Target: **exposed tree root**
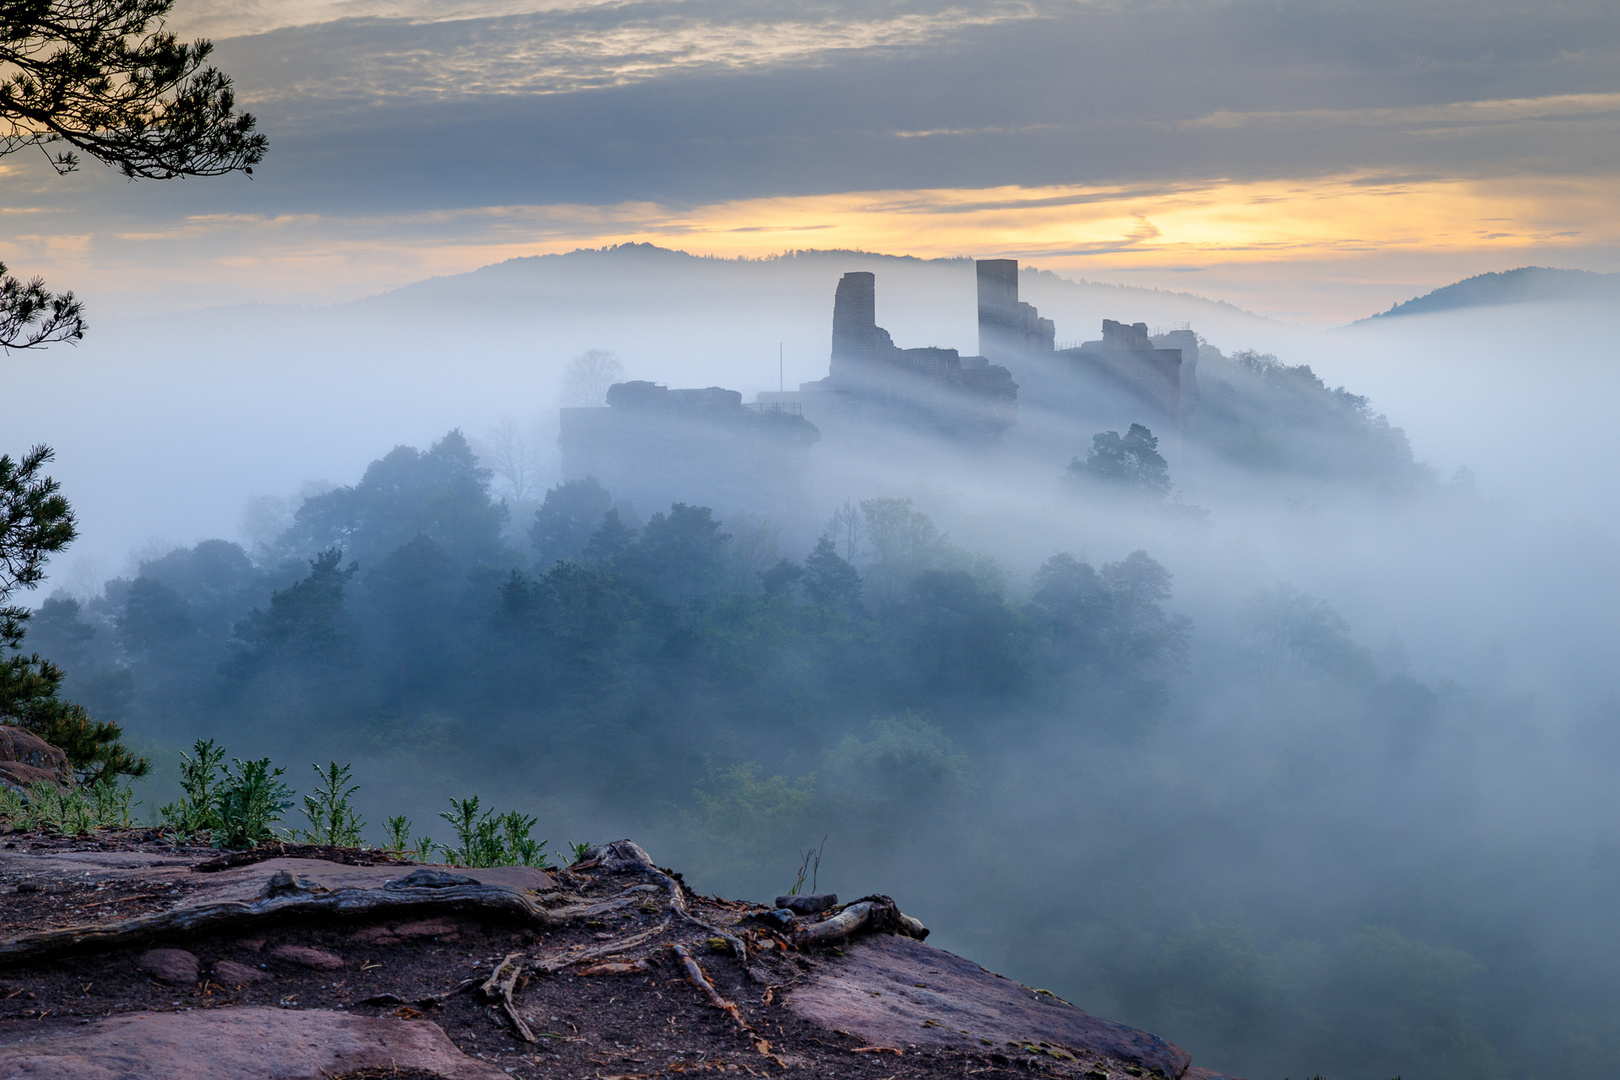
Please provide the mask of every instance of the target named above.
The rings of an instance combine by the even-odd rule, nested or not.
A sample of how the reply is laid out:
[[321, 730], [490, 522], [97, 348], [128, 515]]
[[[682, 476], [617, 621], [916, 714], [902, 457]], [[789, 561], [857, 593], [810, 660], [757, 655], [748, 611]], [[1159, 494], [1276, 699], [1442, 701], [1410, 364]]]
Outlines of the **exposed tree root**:
[[726, 999], [720, 994], [686, 946], [676, 944], [671, 946], [673, 952], [683, 965], [689, 982], [702, 991], [713, 1006], [729, 1015], [739, 1031], [748, 1035], [757, 1052], [781, 1067], [787, 1068], [786, 1062], [772, 1052], [770, 1042], [758, 1034], [743, 1018], [736, 1004]]
[[537, 961], [529, 968], [532, 972], [543, 974], [553, 974], [568, 967], [601, 957], [622, 952], [654, 939], [667, 931], [672, 921], [667, 919], [656, 927], [590, 949], [562, 954]]
[[792, 936], [793, 943], [802, 948], [829, 945], [840, 942], [861, 931], [896, 933], [922, 940], [930, 933], [919, 921], [900, 912], [890, 897], [874, 895], [848, 905], [836, 914], [799, 931]]
[[550, 928], [628, 907], [640, 899], [639, 892], [595, 903], [570, 904], [548, 909], [511, 890], [476, 883], [424, 887], [393, 884], [381, 889], [345, 889], [319, 892], [297, 888], [247, 901], [224, 901], [177, 908], [99, 926], [73, 927], [34, 933], [0, 943], [0, 967], [16, 966], [75, 952], [99, 951], [149, 942], [156, 939], [224, 929], [245, 929], [291, 917], [327, 916], [345, 918], [384, 917], [425, 909], [507, 917], [523, 923]]
[[590, 848], [584, 861], [575, 864], [575, 869], [598, 867], [612, 871], [634, 869], [656, 880], [664, 886], [669, 898], [669, 906], [677, 917], [725, 941], [747, 974], [752, 978], [754, 973], [748, 969], [748, 948], [740, 938], [726, 930], [706, 922], [691, 914], [687, 906], [684, 890], [680, 882], [654, 865], [645, 850], [628, 839]]

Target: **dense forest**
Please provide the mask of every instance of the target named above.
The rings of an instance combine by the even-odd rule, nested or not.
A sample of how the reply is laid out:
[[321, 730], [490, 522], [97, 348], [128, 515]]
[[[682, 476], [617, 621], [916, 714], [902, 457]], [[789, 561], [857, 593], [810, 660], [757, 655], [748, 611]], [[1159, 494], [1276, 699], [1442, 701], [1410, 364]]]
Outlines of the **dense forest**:
[[[489, 478], [458, 431], [423, 453], [400, 447], [370, 467], [359, 483], [308, 499], [274, 550], [255, 553], [216, 539], [143, 563], [134, 580], [114, 580], [88, 608], [69, 598], [48, 599], [31, 621], [28, 642], [71, 672], [68, 693], [159, 741], [184, 745], [196, 737], [270, 745], [293, 739], [319, 756], [361, 741], [441, 759], [450, 729], [468, 723], [469, 752], [503, 784], [542, 768], [571, 775], [599, 799], [686, 799], [710, 770], [750, 762], [773, 771], [814, 771], [822, 750], [879, 723], [972, 747], [1019, 739], [1027, 727], [1059, 723], [1125, 732], [1154, 716], [1185, 650], [1186, 622], [1164, 612], [1171, 575], [1143, 551], [1097, 569], [1061, 552], [1042, 565], [1026, 600], [1011, 599], [994, 561], [955, 549], [907, 499], [865, 499], [847, 524], [843, 550], [827, 535], [800, 561], [778, 557], [756, 519], [742, 545], [707, 508], [677, 503], [637, 523], [591, 478], [552, 488], [527, 531], [528, 553], [510, 545], [506, 508], [489, 496]], [[589, 767], [611, 746], [614, 770]], [[504, 746], [497, 763], [483, 761], [483, 747]]]

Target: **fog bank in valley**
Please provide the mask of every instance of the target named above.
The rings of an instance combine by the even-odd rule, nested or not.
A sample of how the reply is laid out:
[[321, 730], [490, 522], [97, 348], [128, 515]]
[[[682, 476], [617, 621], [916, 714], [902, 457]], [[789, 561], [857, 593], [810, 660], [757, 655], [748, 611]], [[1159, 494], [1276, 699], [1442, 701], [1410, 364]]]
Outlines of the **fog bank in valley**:
[[[950, 947], [1011, 976], [1187, 1046], [1199, 1061], [1247, 1077], [1601, 1077], [1620, 1049], [1611, 911], [1620, 895], [1620, 815], [1609, 779], [1620, 757], [1616, 433], [1606, 413], [1620, 394], [1620, 345], [1600, 331], [1612, 305], [1533, 304], [1380, 320], [1337, 330], [1300, 330], [1195, 298], [1024, 275], [1022, 290], [1068, 341], [1095, 338], [1103, 318], [1199, 332], [1202, 411], [1183, 433], [1127, 412], [1082, 420], [1024, 391], [1017, 425], [1001, 440], [961, 441], [900, 429], [858, 439], [824, 431], [793, 491], [707, 506], [679, 479], [655, 502], [561, 486], [556, 413], [565, 365], [586, 348], [613, 350], [629, 378], [756, 393], [825, 376], [833, 286], [844, 271], [875, 270], [879, 321], [900, 343], [976, 350], [972, 265], [826, 253], [748, 264], [645, 252], [506, 265], [342, 307], [227, 309], [160, 323], [110, 322], [83, 346], [18, 370], [19, 391], [45, 404], [5, 423], [9, 446], [49, 440], [84, 537], [55, 567], [28, 642], [65, 666], [74, 695], [117, 719], [159, 765], [147, 801], [162, 802], [179, 752], [201, 736], [288, 763], [353, 761], [369, 821], [405, 812], [425, 830], [447, 798], [472, 792], [537, 815], [553, 843], [633, 835], [702, 890], [770, 897], [790, 886], [800, 850], [826, 840], [821, 887], [894, 894]], [[1152, 425], [1172, 490], [1092, 482], [1081, 468], [1098, 432]], [[587, 530], [558, 540], [563, 495], [589, 510]], [[527, 490], [516, 491], [501, 453], [523, 457]]]

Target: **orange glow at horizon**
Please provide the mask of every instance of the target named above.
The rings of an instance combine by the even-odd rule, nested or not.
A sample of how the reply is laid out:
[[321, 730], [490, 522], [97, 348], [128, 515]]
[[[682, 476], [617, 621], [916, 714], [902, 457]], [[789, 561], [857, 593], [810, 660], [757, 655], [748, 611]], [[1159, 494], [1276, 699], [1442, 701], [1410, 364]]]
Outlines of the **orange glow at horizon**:
[[1389, 282], [1434, 282], [1541, 261], [1599, 269], [1620, 269], [1620, 186], [1610, 178], [1408, 179], [1356, 175], [1280, 181], [1178, 183], [1117, 187], [1056, 186], [881, 191], [739, 200], [684, 208], [647, 202], [599, 206], [564, 204], [493, 207], [396, 216], [236, 215], [191, 218], [165, 229], [93, 235], [13, 237], [31, 248], [30, 268], [76, 273], [83, 287], [122, 291], [132, 267], [164, 265], [167, 279], [256, 300], [341, 301], [514, 258], [639, 241], [716, 257], [767, 257], [798, 249], [848, 249], [923, 257], [1010, 257], [1066, 275], [1196, 291], [1265, 313], [1313, 321], [1364, 315], [1369, 293], [1405, 299]]
[[1297, 181], [1225, 182], [1131, 188], [1049, 187], [867, 192], [733, 201], [679, 211], [643, 204], [601, 208], [569, 206], [539, 207], [553, 228], [600, 243], [654, 242], [704, 255], [758, 257], [796, 248], [856, 248], [929, 257], [1013, 252], [1046, 265], [1106, 262], [1136, 266], [1275, 261], [1409, 249], [1430, 252], [1604, 246], [1620, 241], [1620, 196], [1609, 179], [1485, 181], [1443, 180], [1407, 181], [1349, 176]]

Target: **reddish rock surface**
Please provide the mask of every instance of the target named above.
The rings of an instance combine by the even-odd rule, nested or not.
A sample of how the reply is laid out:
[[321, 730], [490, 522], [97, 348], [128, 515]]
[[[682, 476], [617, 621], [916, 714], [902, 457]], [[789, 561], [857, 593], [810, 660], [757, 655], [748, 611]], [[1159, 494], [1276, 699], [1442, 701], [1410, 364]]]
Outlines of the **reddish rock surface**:
[[971, 1050], [983, 1047], [1018, 1050], [1046, 1046], [1046, 1056], [1094, 1054], [1100, 1058], [1158, 1071], [1169, 1077], [1182, 1077], [1192, 1060], [1185, 1051], [1151, 1034], [1093, 1016], [1050, 995], [1041, 994], [957, 956], [909, 938], [874, 934], [842, 956], [831, 957], [788, 995], [787, 1006], [792, 1012], [824, 1027], [854, 1033], [870, 1044], [905, 1049], [931, 1045]]
[[240, 987], [268, 980], [273, 976], [261, 969], [229, 960], [220, 960], [213, 964], [211, 974], [213, 980], [227, 987]]
[[339, 970], [345, 965], [341, 956], [320, 949], [302, 945], [283, 945], [272, 949], [268, 955], [272, 959], [314, 970]]
[[36, 783], [45, 783], [64, 788], [73, 787], [73, 775], [65, 753], [22, 728], [7, 724], [0, 724], [0, 787], [23, 791]]
[[[628, 841], [604, 846], [566, 870], [458, 870], [370, 863], [365, 851], [228, 853], [181, 844], [155, 831], [131, 830], [90, 839], [12, 833], [0, 848], [0, 1078], [302, 1077], [358, 1080], [512, 1076], [521, 1080], [595, 1080], [608, 1076], [676, 1080], [693, 1074], [835, 1076], [842, 1080], [931, 1080], [1033, 1076], [1065, 1080], [1223, 1080], [1165, 1040], [1094, 1016], [907, 935], [918, 931], [894, 919], [824, 945], [807, 936], [825, 912], [785, 925], [764, 907], [695, 895]], [[271, 890], [272, 880], [306, 882], [285, 897]], [[334, 915], [332, 900], [357, 905]]]
[[460, 933], [460, 926], [451, 919], [433, 919], [413, 921], [395, 925], [378, 925], [367, 927], [353, 934], [350, 941], [362, 945], [384, 946], [417, 939], [431, 939], [456, 940]]
[[139, 959], [139, 969], [164, 982], [188, 985], [198, 982], [200, 968], [198, 958], [189, 951], [173, 948], [160, 948], [147, 951]]
[[364, 1017], [324, 1011], [242, 1007], [178, 1013], [141, 1013], [98, 1021], [79, 1031], [34, 1038], [0, 1046], [0, 1076], [41, 1080], [320, 1080], [366, 1069], [416, 1071], [455, 1080], [506, 1080], [506, 1073], [461, 1053], [438, 1026], [430, 1021]]

